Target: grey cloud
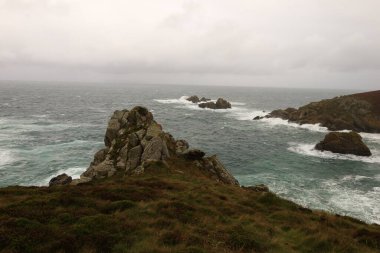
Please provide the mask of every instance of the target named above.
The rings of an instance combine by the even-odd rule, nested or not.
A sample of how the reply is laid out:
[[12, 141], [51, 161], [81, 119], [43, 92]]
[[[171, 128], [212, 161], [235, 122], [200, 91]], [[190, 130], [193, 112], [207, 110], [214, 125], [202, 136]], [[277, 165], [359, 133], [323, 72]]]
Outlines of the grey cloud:
[[140, 1], [62, 0], [0, 0], [0, 79], [17, 79], [22, 78], [69, 80], [109, 80], [181, 83], [196, 82], [202, 84], [239, 83], [243, 85], [306, 86], [320, 85], [342, 87], [356, 83], [361, 80], [369, 87], [376, 88], [379, 80], [380, 60], [380, 18], [375, 11], [380, 5], [376, 0], [351, 1], [302, 0], [232, 1], [182, 1], [166, 0], [162, 1], [144, 0]]

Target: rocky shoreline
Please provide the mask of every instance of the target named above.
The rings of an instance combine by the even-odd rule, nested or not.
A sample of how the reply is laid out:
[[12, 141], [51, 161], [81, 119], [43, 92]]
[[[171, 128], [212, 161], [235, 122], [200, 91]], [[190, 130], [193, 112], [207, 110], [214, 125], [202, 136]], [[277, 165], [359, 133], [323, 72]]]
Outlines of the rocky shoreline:
[[[295, 108], [280, 109], [272, 111], [265, 117], [270, 118], [279, 118], [300, 124], [319, 124], [324, 127], [327, 127], [330, 131], [349, 130], [359, 132], [376, 133], [380, 133], [380, 89], [379, 91], [375, 91], [342, 96], [310, 103], [297, 109]], [[253, 119], [258, 120], [263, 117], [256, 117]]]

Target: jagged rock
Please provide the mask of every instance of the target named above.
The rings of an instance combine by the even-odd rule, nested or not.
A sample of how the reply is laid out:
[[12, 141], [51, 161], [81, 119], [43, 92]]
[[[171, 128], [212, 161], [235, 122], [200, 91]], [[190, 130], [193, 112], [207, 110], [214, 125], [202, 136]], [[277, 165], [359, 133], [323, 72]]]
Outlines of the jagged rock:
[[188, 142], [184, 140], [178, 140], [176, 141], [175, 142], [175, 153], [177, 154], [181, 154], [185, 152], [187, 149], [188, 151], [189, 146]]
[[226, 100], [222, 98], [217, 98], [219, 99], [215, 102], [217, 103], [211, 102], [200, 103], [198, 106], [201, 108], [219, 109], [226, 109], [231, 108], [231, 104]]
[[319, 124], [333, 131], [344, 130], [350, 130], [362, 132], [380, 133], [380, 91], [372, 91], [374, 92], [369, 92], [337, 97], [310, 103], [297, 109], [293, 108], [289, 108], [285, 110], [275, 110], [266, 116], [270, 118], [272, 117], [281, 118], [293, 122], [301, 124]]
[[49, 183], [49, 186], [63, 185], [67, 185], [71, 183], [72, 181], [72, 177], [67, 175], [68, 174], [61, 174], [57, 176], [52, 178]]
[[324, 140], [318, 143], [315, 147], [317, 150], [326, 151], [324, 150], [330, 151], [334, 153], [348, 154], [352, 154], [360, 156], [370, 156], [371, 154], [370, 150], [364, 143], [361, 136], [355, 132], [348, 132], [350, 133], [342, 132], [330, 132], [325, 136]]
[[138, 106], [130, 110], [115, 111], [109, 121], [105, 136], [105, 143], [106, 147], [97, 152], [88, 169], [81, 175], [80, 179], [73, 180], [70, 184], [75, 185], [85, 183], [95, 179], [99, 179], [109, 177], [115, 175], [118, 170], [118, 174], [137, 175], [143, 173], [148, 168], [156, 168], [164, 166], [168, 166], [164, 161], [171, 158], [175, 159], [181, 157], [190, 160], [196, 160], [200, 161], [201, 169], [213, 178], [220, 182], [238, 184], [216, 157], [204, 157], [205, 153], [201, 150], [193, 149], [189, 150], [189, 144], [184, 140], [175, 140], [172, 135], [163, 131], [161, 125], [154, 120], [152, 114], [144, 107]]
[[187, 100], [193, 103], [199, 103], [200, 101], [199, 97], [195, 95], [191, 96], [190, 97], [185, 100]]
[[259, 120], [265, 118], [261, 116], [257, 116], [252, 119], [254, 120]]
[[219, 160], [215, 154], [214, 156], [202, 158], [201, 160], [196, 160], [195, 163], [196, 166], [207, 173], [213, 178], [217, 181], [221, 182], [226, 184], [239, 185], [239, 183], [229, 172]]
[[182, 153], [182, 155], [185, 159], [192, 160], [198, 160], [202, 159], [205, 155], [205, 152], [202, 151], [198, 149], [192, 149], [188, 150]]
[[219, 109], [226, 109], [231, 108], [231, 104], [226, 100], [222, 98], [218, 98], [218, 100], [216, 102], [216, 108]]
[[126, 162], [126, 171], [132, 170], [136, 168], [140, 164], [141, 160], [141, 156], [143, 152], [143, 149], [141, 145], [139, 145], [129, 150], [128, 154], [128, 158]]

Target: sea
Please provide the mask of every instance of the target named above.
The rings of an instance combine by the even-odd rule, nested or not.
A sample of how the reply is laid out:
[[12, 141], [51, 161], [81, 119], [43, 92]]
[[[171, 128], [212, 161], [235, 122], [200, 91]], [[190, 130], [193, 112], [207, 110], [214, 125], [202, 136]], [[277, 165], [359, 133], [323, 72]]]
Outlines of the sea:
[[[357, 218], [368, 223], [380, 223], [380, 134], [361, 134], [373, 154], [370, 158], [321, 152], [314, 149], [314, 145], [323, 139], [328, 130], [318, 125], [299, 125], [279, 119], [251, 120], [256, 116], [262, 116], [274, 109], [300, 106], [314, 101], [357, 92], [352, 90], [271, 88], [165, 85], [127, 85], [111, 83], [72, 83], [0, 82], [0, 187], [15, 185], [32, 186], [46, 186], [52, 177], [64, 172], [76, 178], [85, 171], [92, 159], [95, 152], [104, 146], [103, 141], [108, 119], [114, 110], [130, 109], [137, 105], [145, 106], [153, 113], [156, 120], [176, 138], [187, 140], [193, 148], [200, 148], [209, 155], [216, 154], [243, 186], [265, 184], [273, 192], [286, 199], [291, 200], [305, 207], [327, 211]], [[220, 110], [202, 109], [187, 101], [186, 97], [191, 95], [205, 96], [214, 99], [222, 97], [232, 102], [232, 109]]]

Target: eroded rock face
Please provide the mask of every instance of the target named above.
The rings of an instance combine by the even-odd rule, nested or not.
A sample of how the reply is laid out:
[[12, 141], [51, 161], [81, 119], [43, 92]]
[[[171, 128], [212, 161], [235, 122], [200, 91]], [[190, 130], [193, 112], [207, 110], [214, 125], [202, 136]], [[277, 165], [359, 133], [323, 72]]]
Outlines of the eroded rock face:
[[330, 151], [334, 153], [348, 154], [352, 154], [360, 156], [370, 156], [371, 154], [370, 150], [364, 143], [361, 136], [355, 132], [348, 132], [350, 133], [342, 132], [330, 132], [325, 136], [324, 140], [318, 143], [315, 147], [317, 150], [326, 151], [324, 150]]
[[97, 152], [88, 169], [81, 175], [80, 179], [72, 181], [72, 184], [78, 184], [101, 178], [113, 176], [116, 173], [122, 172], [122, 175], [135, 175], [144, 173], [145, 169], [160, 162], [166, 166], [165, 160], [172, 158], [183, 159], [197, 162], [197, 167], [218, 181], [228, 184], [238, 184], [237, 180], [232, 176], [215, 156], [211, 157], [206, 157], [203, 151], [196, 149], [189, 149], [189, 145], [187, 141], [183, 140], [175, 140], [172, 135], [163, 131], [162, 126], [155, 121], [152, 114], [146, 108], [138, 106], [130, 110], [115, 111], [109, 121], [104, 140], [105, 147]]
[[201, 108], [220, 109], [227, 109], [231, 108], [231, 104], [226, 100], [222, 98], [217, 98], [219, 99], [215, 102], [210, 102], [200, 103], [198, 106]]
[[57, 176], [52, 178], [49, 183], [49, 186], [63, 185], [67, 185], [71, 183], [72, 181], [72, 177], [67, 175], [68, 174], [61, 174]]
[[345, 130], [344, 129], [362, 132], [380, 133], [380, 91], [373, 91], [375, 92], [370, 92], [332, 98], [310, 103], [297, 109], [293, 108], [288, 108], [284, 110], [275, 110], [266, 116], [270, 118], [281, 118], [293, 122], [301, 124], [319, 124], [327, 128], [332, 131]]

